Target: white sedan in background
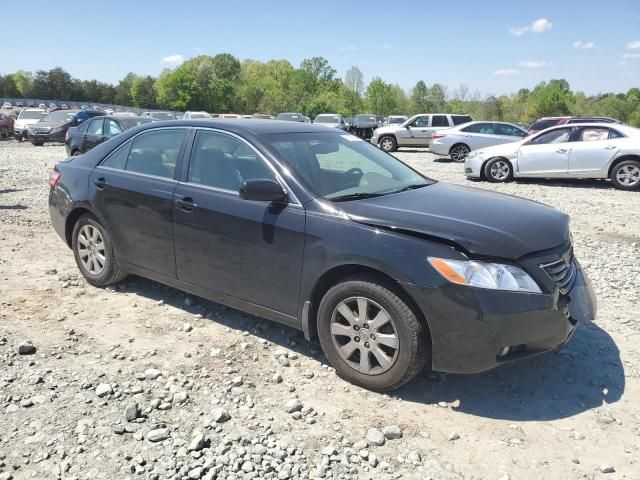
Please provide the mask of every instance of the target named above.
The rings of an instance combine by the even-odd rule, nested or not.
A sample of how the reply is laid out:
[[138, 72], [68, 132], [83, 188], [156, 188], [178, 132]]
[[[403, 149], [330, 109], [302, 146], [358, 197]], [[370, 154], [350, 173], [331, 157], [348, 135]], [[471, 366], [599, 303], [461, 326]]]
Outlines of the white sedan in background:
[[506, 182], [516, 178], [577, 178], [610, 179], [616, 188], [624, 190], [640, 190], [640, 129], [625, 125], [589, 123], [556, 126], [542, 131], [519, 142], [495, 146], [474, 151], [467, 156], [465, 162], [465, 173], [468, 178], [486, 180], [492, 182]]
[[463, 162], [470, 151], [495, 145], [519, 141], [528, 135], [527, 131], [514, 124], [502, 122], [472, 121], [444, 130], [440, 130], [433, 133], [430, 150], [437, 155], [450, 156], [453, 161]]

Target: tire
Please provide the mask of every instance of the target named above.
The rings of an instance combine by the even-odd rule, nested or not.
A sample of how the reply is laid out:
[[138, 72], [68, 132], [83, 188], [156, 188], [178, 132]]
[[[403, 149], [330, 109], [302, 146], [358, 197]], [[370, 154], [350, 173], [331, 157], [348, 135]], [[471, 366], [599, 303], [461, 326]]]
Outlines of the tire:
[[[128, 275], [120, 267], [116, 257], [113, 242], [109, 234], [97, 220], [91, 215], [85, 214], [80, 216], [73, 228], [72, 237], [72, 248], [77, 265], [87, 282], [97, 287], [104, 287], [123, 280]], [[83, 255], [81, 249], [94, 252], [93, 262]], [[93, 231], [98, 232], [98, 236], [93, 236]], [[98, 247], [102, 242], [102, 248]], [[99, 267], [102, 262], [102, 268]]]
[[388, 153], [392, 152], [396, 150], [397, 150], [397, 143], [396, 139], [392, 136], [386, 136], [380, 137], [379, 144], [380, 149]]
[[77, 156], [81, 155], [81, 154], [80, 150], [74, 150], [71, 154], [71, 156]]
[[471, 149], [465, 144], [460, 143], [452, 146], [449, 152], [449, 155], [452, 160], [457, 163], [464, 163], [465, 160]]
[[634, 160], [627, 160], [619, 163], [612, 168], [610, 178], [615, 188], [628, 191], [640, 189], [640, 161]]
[[23, 143], [24, 139], [22, 135], [21, 135], [17, 137], [16, 136], [17, 141], [21, 143], [22, 141]]
[[503, 158], [494, 158], [485, 163], [484, 170], [485, 177], [489, 182], [496, 183], [502, 183], [510, 181], [513, 179], [513, 168], [510, 162]]
[[[349, 382], [370, 390], [383, 392], [396, 389], [408, 382], [424, 369], [430, 356], [430, 342], [428, 332], [408, 305], [390, 289], [371, 278], [352, 278], [339, 283], [327, 291], [320, 303], [318, 310], [318, 334], [323, 351], [339, 376]], [[387, 314], [388, 321], [379, 321], [375, 324], [379, 313], [383, 312]], [[367, 311], [364, 321], [360, 321], [360, 309]], [[382, 339], [382, 335], [386, 335], [384, 343], [377, 343]], [[363, 351], [367, 360], [363, 361]]]
[[31, 143], [35, 146], [43, 146], [43, 143], [41, 142], [33, 142]]

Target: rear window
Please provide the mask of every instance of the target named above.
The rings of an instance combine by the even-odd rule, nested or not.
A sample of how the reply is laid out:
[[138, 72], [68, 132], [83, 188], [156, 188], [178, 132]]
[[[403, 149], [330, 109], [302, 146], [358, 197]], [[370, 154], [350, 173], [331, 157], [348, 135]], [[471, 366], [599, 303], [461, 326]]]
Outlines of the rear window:
[[451, 116], [453, 124], [454, 125], [458, 125], [469, 122], [473, 121], [472, 117], [468, 115], [453, 115]]

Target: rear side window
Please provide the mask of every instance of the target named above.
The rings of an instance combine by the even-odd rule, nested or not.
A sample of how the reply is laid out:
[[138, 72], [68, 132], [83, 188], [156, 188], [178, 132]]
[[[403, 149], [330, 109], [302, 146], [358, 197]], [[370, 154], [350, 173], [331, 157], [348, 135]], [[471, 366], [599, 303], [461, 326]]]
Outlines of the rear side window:
[[107, 134], [110, 136], [116, 135], [123, 132], [122, 131], [121, 127], [113, 120], [109, 119], [107, 120], [106, 120], [108, 125], [106, 129]]
[[617, 130], [611, 129], [610, 128], [609, 139], [624, 138], [625, 136]]
[[472, 117], [467, 115], [452, 115], [451, 118], [454, 126], [473, 121]]
[[432, 121], [431, 126], [434, 127], [449, 127], [449, 123], [447, 117], [443, 115], [433, 115], [432, 117]]
[[97, 119], [91, 120], [87, 128], [87, 134], [92, 135], [102, 135], [103, 133], [103, 119], [99, 118], [101, 119]]
[[522, 137], [526, 136], [526, 133], [516, 127], [512, 125], [503, 124], [497, 123], [495, 126], [495, 133], [498, 135], [511, 136], [518, 137]]
[[126, 166], [126, 170], [165, 178], [173, 178], [178, 154], [186, 133], [185, 129], [163, 129], [142, 133], [133, 139], [127, 160]]
[[580, 130], [578, 137], [578, 141], [587, 142], [607, 140], [609, 136], [609, 129], [600, 127], [587, 127]]
[[461, 130], [468, 133], [489, 134], [494, 134], [494, 123], [475, 123], [477, 124], [469, 125]]
[[132, 141], [128, 141], [119, 148], [108, 157], [102, 164], [102, 166], [110, 168], [122, 170], [125, 168], [127, 159], [130, 149]]

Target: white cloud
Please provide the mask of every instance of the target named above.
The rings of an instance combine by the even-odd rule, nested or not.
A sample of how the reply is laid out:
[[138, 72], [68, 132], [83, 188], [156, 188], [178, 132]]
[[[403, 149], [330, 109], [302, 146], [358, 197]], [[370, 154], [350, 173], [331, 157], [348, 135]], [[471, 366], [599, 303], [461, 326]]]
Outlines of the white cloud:
[[343, 52], [349, 52], [356, 51], [357, 49], [357, 47], [353, 45], [349, 45], [349, 46], [340, 47], [339, 46], [338, 51]]
[[520, 74], [520, 71], [516, 69], [510, 69], [506, 68], [508, 69], [499, 69], [494, 71], [493, 74], [497, 76], [516, 76]]
[[184, 61], [184, 57], [182, 55], [178, 54], [172, 54], [174, 55], [170, 55], [166, 56], [160, 58], [162, 62], [176, 65], [183, 62]]
[[636, 41], [632, 41], [628, 43], [627, 42], [626, 48], [629, 49], [640, 49], [640, 40]]
[[640, 53], [625, 53], [627, 54], [623, 54], [622, 57], [624, 59], [636, 59], [640, 58]]
[[541, 18], [536, 20], [531, 24], [527, 26], [515, 27], [511, 28], [510, 31], [511, 35], [520, 36], [526, 33], [542, 33], [547, 31], [551, 29], [552, 23], [548, 20], [544, 18]]
[[542, 68], [550, 66], [551, 64], [550, 62], [539, 60], [541, 61], [531, 60], [523, 60], [518, 63], [519, 66], [523, 68]]
[[595, 47], [595, 43], [591, 41], [587, 42], [584, 42], [580, 40], [573, 42], [573, 47], [577, 49], [591, 49]]

